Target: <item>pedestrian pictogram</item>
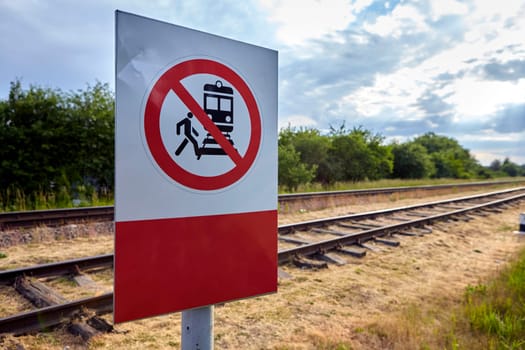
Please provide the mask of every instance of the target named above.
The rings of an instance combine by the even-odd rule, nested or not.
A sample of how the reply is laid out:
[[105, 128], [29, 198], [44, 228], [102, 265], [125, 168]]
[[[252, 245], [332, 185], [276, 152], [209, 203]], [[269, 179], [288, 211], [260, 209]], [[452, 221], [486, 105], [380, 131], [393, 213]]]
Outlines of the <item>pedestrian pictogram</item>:
[[[261, 120], [258, 106], [252, 91], [242, 77], [229, 67], [219, 62], [206, 59], [191, 59], [177, 64], [167, 70], [154, 84], [146, 103], [144, 114], [144, 132], [147, 145], [153, 158], [165, 174], [184, 186], [199, 190], [215, 190], [229, 186], [241, 179], [249, 170], [257, 156], [261, 139]], [[178, 117], [175, 125], [177, 142], [174, 149], [170, 149], [163, 137], [162, 129], [165, 124], [161, 119], [162, 109], [167, 97], [172, 91], [185, 108], [185, 117]], [[183, 80], [200, 76], [207, 81], [203, 84], [198, 97], [183, 84]], [[211, 162], [209, 158], [216, 158], [221, 155], [232, 167], [220, 167], [217, 174], [209, 175], [209, 168], [216, 166], [217, 162]], [[242, 149], [236, 146], [233, 135], [234, 131], [239, 136], [247, 137], [246, 147]], [[184, 156], [187, 152], [191, 152], [194, 160], [198, 161], [199, 165], [192, 168]], [[242, 114], [234, 114], [235, 104], [240, 102], [246, 112]], [[243, 122], [244, 128], [234, 127], [234, 121]], [[198, 132], [197, 125], [204, 130], [202, 134]], [[172, 130], [166, 135], [174, 135]], [[209, 81], [211, 75], [215, 81]]]
[[185, 138], [181, 143], [175, 152], [177, 156], [181, 154], [188, 142], [191, 142], [193, 145], [195, 154], [197, 157], [197, 159], [200, 159], [201, 153], [198, 144], [197, 140], [193, 136], [194, 134], [198, 138], [199, 134], [191, 124], [191, 119], [194, 115], [190, 112], [187, 113], [187, 118], [185, 118], [178, 123], [177, 124], [177, 135], [181, 135], [181, 127], [184, 131], [183, 134]]

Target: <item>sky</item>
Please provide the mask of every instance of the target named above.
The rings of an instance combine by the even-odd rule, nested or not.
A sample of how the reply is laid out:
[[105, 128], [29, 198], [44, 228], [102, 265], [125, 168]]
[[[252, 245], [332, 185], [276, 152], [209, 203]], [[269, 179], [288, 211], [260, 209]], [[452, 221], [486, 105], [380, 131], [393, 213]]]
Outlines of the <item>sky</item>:
[[67, 91], [82, 89], [99, 81], [114, 89], [114, 13], [117, 9], [272, 49], [279, 51], [279, 127], [307, 127], [325, 131], [343, 124], [349, 129], [360, 126], [385, 137], [385, 142], [405, 142], [428, 132], [457, 139], [484, 166], [507, 157], [519, 164], [525, 164], [525, 2], [521, 0], [433, 0], [429, 1], [317, 0], [77, 0], [0, 0], [0, 99], [7, 99], [11, 81], [20, 80], [24, 88], [34, 85]]

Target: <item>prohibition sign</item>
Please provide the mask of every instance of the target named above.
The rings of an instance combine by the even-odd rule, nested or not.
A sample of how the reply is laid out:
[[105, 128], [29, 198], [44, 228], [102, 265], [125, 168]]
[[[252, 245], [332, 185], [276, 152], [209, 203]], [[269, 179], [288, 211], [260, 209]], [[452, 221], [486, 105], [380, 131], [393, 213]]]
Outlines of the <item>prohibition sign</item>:
[[[147, 145], [155, 161], [159, 166], [170, 178], [187, 187], [199, 190], [217, 190], [229, 186], [237, 181], [247, 173], [257, 156], [261, 139], [261, 122], [259, 110], [254, 96], [245, 81], [233, 70], [221, 63], [207, 59], [192, 59], [180, 63], [172, 67], [162, 74], [153, 87], [147, 100], [144, 113], [144, 129]], [[170, 91], [174, 92], [177, 96], [193, 114], [202, 125], [213, 137], [233, 162], [234, 166], [230, 171], [214, 176], [202, 176], [188, 171], [178, 164], [172, 159], [161, 138], [160, 117], [163, 102]], [[249, 143], [244, 155], [240, 154], [231, 144], [208, 116], [196, 100], [181, 83], [183, 79], [196, 74], [211, 74], [224, 79], [234, 86], [241, 96], [247, 107], [251, 127]]]

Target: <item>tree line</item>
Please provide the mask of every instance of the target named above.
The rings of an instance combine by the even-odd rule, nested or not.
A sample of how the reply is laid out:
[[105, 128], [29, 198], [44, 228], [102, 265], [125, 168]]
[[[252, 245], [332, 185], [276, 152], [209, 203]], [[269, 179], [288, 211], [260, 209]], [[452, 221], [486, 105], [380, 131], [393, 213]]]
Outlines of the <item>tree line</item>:
[[[8, 98], [0, 101], [0, 209], [9, 209], [21, 196], [30, 204], [42, 199], [66, 204], [71, 201], [103, 196], [112, 197], [114, 184], [114, 95], [107, 84], [97, 83], [84, 89], [69, 92], [36, 86], [23, 89], [20, 81], [11, 82]], [[384, 136], [361, 127], [347, 129], [344, 124], [337, 128], [331, 127], [327, 134], [312, 128], [285, 128], [280, 130], [278, 143], [279, 157], [279, 186], [293, 192], [302, 184], [317, 182], [327, 185], [342, 181], [358, 181], [391, 178], [411, 179], [428, 178], [486, 178], [498, 176], [519, 176], [525, 174], [525, 168], [506, 159], [502, 161], [496, 160], [488, 167], [483, 167], [454, 139], [432, 133], [425, 134], [407, 142], [386, 144]]]
[[348, 130], [343, 123], [339, 128], [331, 127], [329, 132], [325, 134], [314, 128], [286, 128], [281, 130], [279, 136], [279, 184], [292, 192], [302, 184], [317, 182], [328, 185], [340, 181], [349, 181], [353, 182], [391, 178], [404, 179], [444, 178], [459, 179], [484, 179], [507, 176], [525, 176], [525, 165], [518, 166], [507, 158], [502, 162], [495, 159], [489, 167], [484, 167], [463, 147], [455, 139], [429, 132], [406, 142], [385, 143], [385, 137], [359, 126]]
[[[65, 204], [71, 200], [103, 195], [112, 195], [114, 179], [114, 97], [107, 84], [98, 83], [85, 89], [72, 92], [65, 92], [55, 89], [32, 86], [24, 90], [19, 80], [11, 83], [8, 98], [0, 101], [0, 180], [0, 207], [8, 209], [16, 202], [23, 207], [19, 202], [34, 203], [38, 201]], [[33, 209], [30, 204], [27, 209]]]

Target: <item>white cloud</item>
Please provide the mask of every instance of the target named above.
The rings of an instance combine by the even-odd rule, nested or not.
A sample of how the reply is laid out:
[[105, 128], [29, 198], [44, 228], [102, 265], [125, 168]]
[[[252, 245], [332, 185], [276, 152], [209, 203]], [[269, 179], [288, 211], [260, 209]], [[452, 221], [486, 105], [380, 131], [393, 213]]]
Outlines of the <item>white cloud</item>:
[[374, 23], [364, 23], [364, 29], [370, 33], [382, 36], [391, 36], [395, 38], [399, 38], [403, 35], [419, 33], [428, 31], [429, 29], [428, 25], [426, 24], [424, 15], [420, 13], [416, 7], [409, 5], [400, 4], [394, 8], [392, 12], [388, 13], [387, 15], [379, 16]]
[[283, 118], [279, 116], [278, 125], [279, 129], [290, 127], [313, 127], [317, 126], [317, 122], [313, 119], [307, 116], [303, 115], [291, 115]]
[[373, 86], [363, 87], [348, 95], [343, 98], [343, 103], [348, 103], [352, 104], [358, 113], [365, 116], [373, 116], [378, 115], [387, 110], [395, 110], [398, 116], [406, 120], [418, 120], [423, 118], [424, 114], [415, 107], [414, 102], [422, 95], [426, 88], [429, 78], [424, 76], [417, 68], [403, 68], [389, 74], [377, 74]]
[[[278, 24], [279, 28], [277, 32], [277, 38], [287, 45], [293, 45], [302, 44], [309, 39], [319, 38], [336, 31], [345, 29], [349, 23], [353, 21], [355, 17], [352, 11], [352, 5], [346, 0], [260, 0], [261, 4], [268, 10], [270, 19]], [[368, 1], [360, 1], [356, 9], [360, 10], [367, 5]]]
[[471, 77], [459, 79], [453, 83], [452, 88], [454, 92], [446, 101], [452, 104], [455, 108], [455, 113], [454, 122], [460, 122], [470, 118], [481, 122], [487, 120], [507, 104], [520, 103], [524, 103], [525, 79], [521, 79], [516, 82], [498, 81], [485, 81]]
[[431, 14], [433, 21], [437, 20], [442, 17], [448, 15], [464, 15], [468, 12], [468, 8], [466, 4], [453, 0], [441, 0], [437, 1], [430, 1], [432, 10]]

